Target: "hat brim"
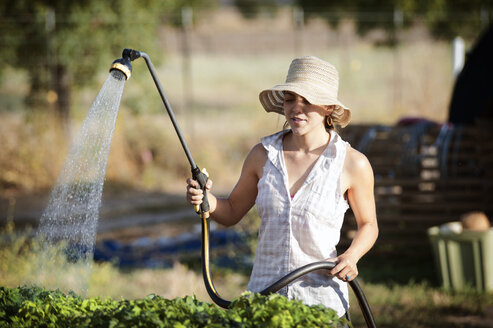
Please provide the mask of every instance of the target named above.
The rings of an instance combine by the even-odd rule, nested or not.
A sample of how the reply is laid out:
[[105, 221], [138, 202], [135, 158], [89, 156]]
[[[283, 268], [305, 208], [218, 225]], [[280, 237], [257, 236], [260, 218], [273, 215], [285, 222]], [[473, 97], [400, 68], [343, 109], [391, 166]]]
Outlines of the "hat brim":
[[298, 82], [297, 84], [286, 83], [277, 85], [269, 89], [263, 90], [259, 95], [259, 99], [262, 105], [267, 112], [275, 112], [284, 115], [283, 105], [284, 103], [284, 92], [289, 91], [298, 94], [307, 100], [310, 104], [323, 106], [324, 105], [335, 105], [336, 107], [333, 113], [333, 118], [335, 123], [340, 125], [343, 127], [349, 123], [351, 115], [350, 109], [337, 99], [332, 97], [324, 96], [324, 92], [317, 92], [316, 88], [300, 87]]

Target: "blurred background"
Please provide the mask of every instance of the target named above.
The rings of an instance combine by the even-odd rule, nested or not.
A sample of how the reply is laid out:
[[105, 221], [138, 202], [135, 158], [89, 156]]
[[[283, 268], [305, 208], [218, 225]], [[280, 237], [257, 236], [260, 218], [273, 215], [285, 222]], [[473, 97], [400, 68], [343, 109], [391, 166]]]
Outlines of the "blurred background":
[[[376, 247], [360, 262], [361, 280], [365, 283], [369, 300], [382, 326], [421, 327], [490, 327], [493, 323], [493, 286], [475, 281], [459, 291], [446, 289], [427, 229], [456, 220], [473, 211], [493, 216], [493, 200], [491, 124], [493, 98], [491, 76], [493, 5], [491, 1], [391, 0], [310, 1], [280, 0], [181, 0], [61, 1], [1, 1], [0, 8], [0, 224], [3, 231], [0, 282], [11, 286], [21, 283], [26, 264], [18, 262], [23, 242], [12, 244], [4, 241], [36, 226], [73, 140], [107, 75], [110, 64], [126, 47], [144, 51], [151, 57], [197, 164], [210, 172], [216, 194], [227, 195], [237, 180], [246, 154], [262, 137], [280, 130], [285, 120], [279, 115], [265, 112], [258, 101], [259, 91], [284, 81], [291, 59], [312, 54], [335, 64], [340, 74], [339, 99], [353, 110], [350, 126], [340, 130], [341, 135], [369, 158], [375, 170], [377, 207], [381, 231]], [[207, 301], [197, 262], [197, 218], [184, 201], [185, 181], [190, 174], [188, 163], [143, 60], [133, 62], [133, 76], [126, 82], [109, 157], [95, 253], [95, 277], [90, 290], [90, 295], [139, 297], [155, 291], [167, 297], [195, 294]], [[258, 217], [253, 209], [239, 226], [228, 231], [214, 225], [217, 246], [214, 250], [219, 289], [227, 297], [236, 297], [246, 286], [253, 257]], [[352, 213], [348, 213], [340, 248], [348, 247], [356, 227]], [[491, 267], [481, 279], [493, 281]], [[354, 306], [356, 322], [362, 322]]]

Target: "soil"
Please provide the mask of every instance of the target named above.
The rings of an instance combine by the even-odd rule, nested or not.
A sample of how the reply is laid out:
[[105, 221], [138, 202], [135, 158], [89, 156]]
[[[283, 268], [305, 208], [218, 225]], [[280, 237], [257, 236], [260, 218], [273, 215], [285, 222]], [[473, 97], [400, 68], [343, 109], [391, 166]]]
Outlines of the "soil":
[[[97, 239], [111, 239], [123, 241], [129, 241], [143, 237], [154, 239], [163, 236], [175, 236], [193, 229], [200, 229], [200, 222], [192, 207], [185, 202], [184, 196], [180, 195], [155, 192], [133, 191], [114, 193], [104, 193], [101, 205]], [[6, 225], [8, 221], [13, 221], [15, 229], [36, 228], [49, 199], [50, 191], [31, 194], [14, 194], [0, 196], [0, 228]]]
[[483, 316], [472, 315], [464, 316], [449, 316], [445, 319], [448, 323], [449, 321], [451, 325], [459, 327], [476, 328], [489, 328], [493, 327], [493, 306], [490, 306], [485, 309]]

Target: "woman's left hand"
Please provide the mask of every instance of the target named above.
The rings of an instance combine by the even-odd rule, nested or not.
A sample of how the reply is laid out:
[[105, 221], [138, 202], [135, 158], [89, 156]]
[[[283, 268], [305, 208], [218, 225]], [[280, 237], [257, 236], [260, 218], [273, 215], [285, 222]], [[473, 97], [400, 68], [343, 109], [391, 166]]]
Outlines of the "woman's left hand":
[[328, 261], [336, 263], [336, 265], [333, 269], [329, 271], [331, 275], [336, 277], [342, 280], [347, 282], [351, 281], [357, 277], [358, 273], [357, 264], [358, 260], [349, 254], [344, 253], [339, 256], [335, 258], [326, 260]]

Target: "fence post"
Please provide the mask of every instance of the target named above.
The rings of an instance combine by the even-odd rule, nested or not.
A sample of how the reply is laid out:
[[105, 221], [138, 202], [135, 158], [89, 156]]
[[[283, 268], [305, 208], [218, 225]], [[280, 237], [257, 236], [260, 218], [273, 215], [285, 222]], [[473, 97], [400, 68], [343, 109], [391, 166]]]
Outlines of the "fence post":
[[295, 32], [294, 30], [294, 50], [295, 56], [298, 56], [303, 50], [303, 39], [304, 17], [304, 13], [303, 9], [296, 6], [294, 7], [293, 8], [293, 20]]
[[465, 44], [463, 39], [459, 36], [458, 36], [453, 39], [452, 54], [453, 68], [452, 66], [453, 77], [457, 77], [461, 71], [463, 67], [465, 59]]

